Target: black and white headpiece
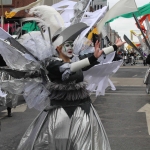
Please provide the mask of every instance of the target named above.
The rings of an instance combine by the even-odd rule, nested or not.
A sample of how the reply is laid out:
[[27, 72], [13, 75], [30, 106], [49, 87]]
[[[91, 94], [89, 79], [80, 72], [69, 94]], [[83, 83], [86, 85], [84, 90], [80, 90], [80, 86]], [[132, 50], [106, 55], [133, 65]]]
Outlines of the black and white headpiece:
[[63, 30], [53, 42], [54, 47], [56, 50], [57, 46], [58, 46], [62, 45], [64, 42], [69, 41], [74, 41], [79, 35], [82, 31], [88, 27], [87, 24], [81, 22], [70, 26]]

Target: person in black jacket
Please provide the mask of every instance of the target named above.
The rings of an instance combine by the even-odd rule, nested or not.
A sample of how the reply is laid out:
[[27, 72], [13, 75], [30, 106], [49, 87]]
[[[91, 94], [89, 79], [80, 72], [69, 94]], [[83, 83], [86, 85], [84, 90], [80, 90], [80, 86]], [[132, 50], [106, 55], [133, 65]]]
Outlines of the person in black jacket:
[[150, 54], [149, 54], [146, 59], [146, 63], [149, 64], [150, 64]]

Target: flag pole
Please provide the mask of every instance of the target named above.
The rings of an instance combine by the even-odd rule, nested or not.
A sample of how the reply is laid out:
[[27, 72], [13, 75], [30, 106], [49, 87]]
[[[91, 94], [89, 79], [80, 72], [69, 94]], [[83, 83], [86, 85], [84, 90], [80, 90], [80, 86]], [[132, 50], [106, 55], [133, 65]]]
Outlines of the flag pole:
[[145, 57], [143, 53], [143, 50], [141, 48], [137, 48], [137, 46], [132, 43], [129, 38], [125, 35], [123, 37], [124, 39], [127, 43], [128, 44], [132, 47], [138, 52], [139, 52], [139, 53], [143, 59]]
[[147, 15], [145, 22], [147, 27], [147, 31], [146, 31], [149, 42], [150, 40], [150, 26], [148, 17]]
[[140, 26], [139, 22], [134, 13], [133, 12], [133, 16], [135, 20], [137, 25], [141, 32], [144, 38], [146, 44], [149, 49], [150, 49], [150, 45], [147, 39], [146, 38], [146, 37], [143, 31]]
[[8, 34], [10, 31], [10, 27], [9, 20], [7, 24], [7, 28], [8, 32], [7, 30]]
[[148, 31], [150, 31], [150, 26], [148, 16], [147, 16], [145, 21], [147, 28]]

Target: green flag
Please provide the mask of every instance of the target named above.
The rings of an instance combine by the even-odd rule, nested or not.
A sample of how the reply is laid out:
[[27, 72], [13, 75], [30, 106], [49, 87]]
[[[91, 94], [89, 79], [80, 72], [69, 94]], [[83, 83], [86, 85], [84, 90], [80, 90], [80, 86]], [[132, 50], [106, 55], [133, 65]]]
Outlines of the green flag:
[[131, 13], [129, 13], [119, 16], [116, 17], [111, 19], [112, 20], [107, 21], [106, 23], [112, 22], [114, 20], [120, 17], [126, 18], [130, 18], [133, 17], [133, 13], [135, 14], [136, 17], [142, 16], [148, 14], [150, 14], [150, 3], [147, 4], [143, 6], [139, 7], [138, 6], [138, 11], [136, 11]]

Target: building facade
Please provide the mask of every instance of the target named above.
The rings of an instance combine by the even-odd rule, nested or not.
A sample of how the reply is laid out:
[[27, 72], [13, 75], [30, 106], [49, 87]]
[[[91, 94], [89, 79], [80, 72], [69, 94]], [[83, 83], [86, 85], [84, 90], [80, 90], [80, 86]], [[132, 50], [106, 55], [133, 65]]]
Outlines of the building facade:
[[27, 13], [26, 10], [21, 11], [16, 14], [13, 18], [5, 18], [5, 12], [9, 12], [8, 13], [13, 9], [16, 8], [23, 7], [31, 3], [37, 1], [35, 0], [0, 0], [0, 26], [5, 30], [11, 34], [13, 34], [13, 33], [19, 24], [20, 23], [20, 19], [26, 16]]
[[107, 6], [107, 0], [92, 0], [91, 5], [94, 9], [95, 10], [101, 9], [102, 7]]
[[[61, 1], [62, 0], [43, 0], [43, 2], [41, 2], [41, 4], [48, 5], [50, 6]], [[76, 1], [77, 2], [79, 0], [73, 0], [71, 1]]]
[[[9, 12], [13, 9], [15, 9], [13, 8], [23, 7], [31, 3], [37, 1], [35, 0], [2, 0], [2, 5], [0, 2], [1, 7], [0, 8], [0, 16], [3, 16], [1, 15], [5, 16], [5, 13], [6, 11]], [[19, 11], [21, 12], [17, 13], [15, 17], [24, 17], [26, 15], [26, 11], [25, 10], [23, 11]]]
[[[22, 7], [23, 7], [31, 3], [36, 1], [37, 0], [0, 0], [0, 6], [1, 4], [0, 11], [0, 16], [4, 16], [4, 22], [5, 24], [10, 23], [19, 22], [20, 19], [26, 16], [26, 10], [21, 11], [16, 14], [15, 17], [14, 17], [10, 19], [6, 19], [5, 17], [5, 13], [6, 11], [9, 12], [13, 9], [15, 8]], [[105, 6], [107, 6], [107, 0], [92, 0], [90, 5], [92, 6], [94, 10], [100, 9], [101, 8]], [[111, 43], [115, 43], [115, 40], [116, 36], [119, 36], [117, 32], [116, 34], [116, 31], [112, 30], [109, 24], [106, 25], [106, 30], [109, 40], [110, 38]], [[49, 6], [59, 2], [62, 0], [42, 0], [44, 1], [40, 3], [42, 4], [49, 5]], [[104, 45], [107, 46], [108, 46], [107, 42], [108, 41], [104, 40]], [[72, 0], [77, 2], [79, 0]], [[2, 1], [2, 5], [1, 2]]]

